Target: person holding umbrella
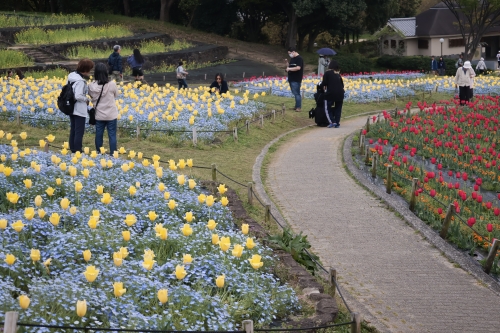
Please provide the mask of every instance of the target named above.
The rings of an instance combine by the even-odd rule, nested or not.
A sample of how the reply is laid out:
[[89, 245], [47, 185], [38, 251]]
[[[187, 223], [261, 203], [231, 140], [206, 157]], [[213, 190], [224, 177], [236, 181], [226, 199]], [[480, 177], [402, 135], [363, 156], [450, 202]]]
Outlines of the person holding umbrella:
[[328, 65], [328, 61], [325, 57], [325, 56], [321, 54], [319, 55], [318, 72], [318, 76], [323, 76]]

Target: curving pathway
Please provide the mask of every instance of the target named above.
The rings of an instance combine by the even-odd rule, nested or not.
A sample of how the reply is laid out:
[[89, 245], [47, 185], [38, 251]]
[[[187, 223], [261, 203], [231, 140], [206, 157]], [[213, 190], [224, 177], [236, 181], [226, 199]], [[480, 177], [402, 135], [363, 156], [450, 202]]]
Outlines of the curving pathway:
[[349, 294], [348, 298], [353, 302], [351, 306], [382, 332], [500, 332], [500, 297], [481, 284], [473, 277], [449, 261], [412, 228], [385, 207], [380, 200], [368, 193], [347, 174], [342, 163], [342, 144], [345, 136], [362, 127], [367, 119], [363, 117], [344, 121], [339, 129], [313, 128], [289, 140], [277, 150], [268, 168], [267, 188], [285, 218], [296, 232], [303, 231], [308, 237], [315, 253], [319, 255], [323, 264], [337, 268], [340, 283]]

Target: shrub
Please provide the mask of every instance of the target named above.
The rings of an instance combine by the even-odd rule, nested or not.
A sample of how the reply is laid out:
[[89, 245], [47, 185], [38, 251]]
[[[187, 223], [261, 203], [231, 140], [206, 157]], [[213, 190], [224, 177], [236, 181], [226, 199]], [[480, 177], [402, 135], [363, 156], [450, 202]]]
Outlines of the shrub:
[[361, 54], [355, 53], [354, 54], [344, 55], [336, 55], [330, 59], [338, 62], [342, 73], [352, 73], [367, 72], [371, 71], [373, 64], [372, 60]]
[[0, 68], [7, 68], [18, 67], [29, 66], [33, 64], [33, 62], [27, 55], [22, 52], [13, 50], [0, 50]]
[[[397, 56], [385, 55], [377, 58], [377, 65], [388, 69], [401, 70], [407, 70], [430, 71], [431, 63], [431, 57], [421, 56]], [[456, 59], [444, 58], [446, 66], [446, 75], [454, 75], [456, 71], [455, 65]]]

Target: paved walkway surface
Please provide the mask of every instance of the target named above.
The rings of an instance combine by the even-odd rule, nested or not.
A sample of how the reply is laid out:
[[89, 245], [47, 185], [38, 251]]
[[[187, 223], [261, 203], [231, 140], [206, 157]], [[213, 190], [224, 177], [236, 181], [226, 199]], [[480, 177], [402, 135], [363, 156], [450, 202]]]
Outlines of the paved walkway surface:
[[377, 319], [376, 325], [381, 331], [396, 332], [500, 332], [500, 298], [463, 270], [456, 267], [450, 262], [408, 225], [385, 207], [352, 179], [343, 168], [341, 154], [343, 138], [363, 126], [365, 119], [356, 118], [342, 122], [342, 127], [337, 129], [313, 128], [290, 140], [279, 148], [269, 166], [267, 183], [268, 189], [284, 216], [296, 232], [303, 231], [308, 237], [315, 253], [319, 255], [324, 265], [336, 267], [342, 285], [357, 302], [351, 306]]

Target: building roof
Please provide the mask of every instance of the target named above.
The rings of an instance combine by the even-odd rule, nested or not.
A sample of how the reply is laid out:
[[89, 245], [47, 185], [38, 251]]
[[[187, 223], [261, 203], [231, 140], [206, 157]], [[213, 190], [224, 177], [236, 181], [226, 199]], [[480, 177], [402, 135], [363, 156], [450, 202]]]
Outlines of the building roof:
[[406, 37], [412, 37], [416, 35], [416, 19], [415, 17], [412, 17], [408, 18], [392, 18], [388, 20], [388, 24], [394, 29], [398, 31], [404, 35]]
[[440, 3], [416, 16], [416, 35], [420, 37], [421, 36], [452, 35], [460, 34], [459, 26], [458, 26], [456, 18], [452, 12], [442, 3]]

